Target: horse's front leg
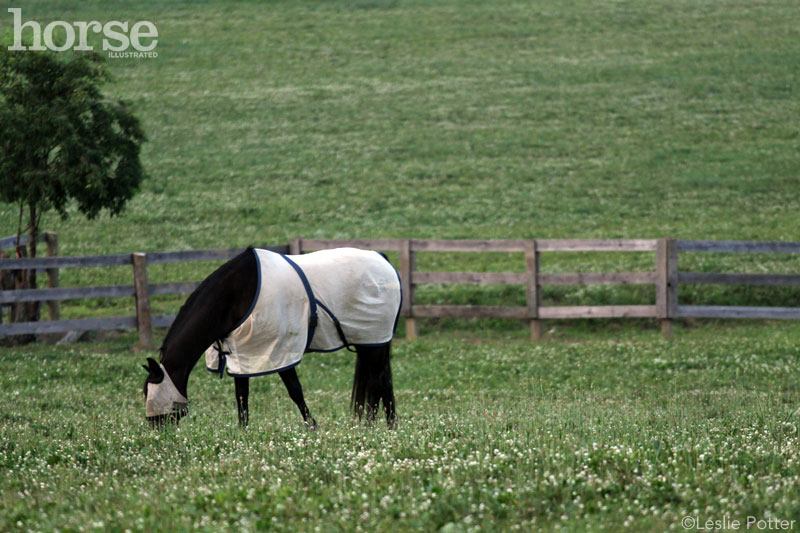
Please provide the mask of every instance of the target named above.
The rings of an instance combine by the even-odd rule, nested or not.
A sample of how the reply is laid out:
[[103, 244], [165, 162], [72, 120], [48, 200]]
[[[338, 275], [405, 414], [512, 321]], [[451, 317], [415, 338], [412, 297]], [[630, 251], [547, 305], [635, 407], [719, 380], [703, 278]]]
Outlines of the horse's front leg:
[[235, 385], [235, 392], [237, 405], [239, 424], [243, 427], [247, 427], [249, 420], [248, 402], [249, 390], [249, 377], [234, 377]]
[[279, 373], [290, 397], [295, 403], [300, 411], [304, 421], [312, 430], [316, 428], [316, 422], [312, 416], [305, 402], [302, 387], [294, 367]]

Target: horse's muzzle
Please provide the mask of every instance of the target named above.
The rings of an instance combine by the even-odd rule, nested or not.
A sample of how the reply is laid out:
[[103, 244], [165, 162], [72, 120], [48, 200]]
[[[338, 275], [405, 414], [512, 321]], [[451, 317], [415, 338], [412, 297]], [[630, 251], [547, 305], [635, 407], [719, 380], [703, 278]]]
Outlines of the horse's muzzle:
[[181, 418], [188, 415], [188, 404], [178, 404], [176, 403], [171, 413], [150, 416], [146, 416], [147, 421], [149, 422], [154, 429], [160, 429], [165, 427], [168, 425], [172, 425], [177, 426]]

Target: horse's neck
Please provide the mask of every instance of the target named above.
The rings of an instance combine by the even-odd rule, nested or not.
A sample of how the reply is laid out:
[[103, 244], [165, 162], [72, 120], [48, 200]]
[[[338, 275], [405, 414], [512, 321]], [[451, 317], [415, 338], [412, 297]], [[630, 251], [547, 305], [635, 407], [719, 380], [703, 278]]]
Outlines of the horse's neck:
[[169, 343], [162, 347], [162, 357], [161, 361], [180, 393], [187, 397], [187, 385], [189, 375], [206, 349], [217, 340], [225, 335], [229, 330], [229, 325], [216, 323], [222, 327], [209, 329], [207, 321], [194, 320], [189, 325], [185, 325], [177, 335], [171, 338]]
[[219, 269], [206, 279], [181, 309], [165, 339], [162, 349], [162, 363], [180, 392], [186, 396], [186, 386], [189, 374], [205, 350], [216, 341], [227, 336], [236, 324], [247, 312], [257, 291], [258, 277], [255, 270], [257, 266], [254, 254], [249, 250]]

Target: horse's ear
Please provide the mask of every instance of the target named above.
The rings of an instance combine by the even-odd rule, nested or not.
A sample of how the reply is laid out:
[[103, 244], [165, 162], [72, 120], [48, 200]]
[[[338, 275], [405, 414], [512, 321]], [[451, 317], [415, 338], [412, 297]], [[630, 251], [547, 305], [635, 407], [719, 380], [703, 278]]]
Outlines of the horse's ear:
[[153, 383], [160, 383], [164, 377], [164, 373], [161, 367], [155, 360], [151, 358], [147, 358], [148, 366], [143, 366], [150, 374], [149, 381]]

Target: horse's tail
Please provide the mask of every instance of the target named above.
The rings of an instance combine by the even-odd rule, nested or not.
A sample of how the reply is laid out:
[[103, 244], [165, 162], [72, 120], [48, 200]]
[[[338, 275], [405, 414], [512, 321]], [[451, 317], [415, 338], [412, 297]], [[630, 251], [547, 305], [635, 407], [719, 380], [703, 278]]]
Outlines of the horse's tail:
[[355, 370], [351, 400], [351, 408], [356, 418], [362, 419], [366, 406], [366, 417], [367, 421], [373, 421], [377, 413], [379, 403], [382, 402], [386, 416], [387, 422], [391, 428], [394, 424], [396, 415], [390, 359], [391, 351], [391, 343], [385, 345], [373, 347], [355, 347], [357, 352]]

